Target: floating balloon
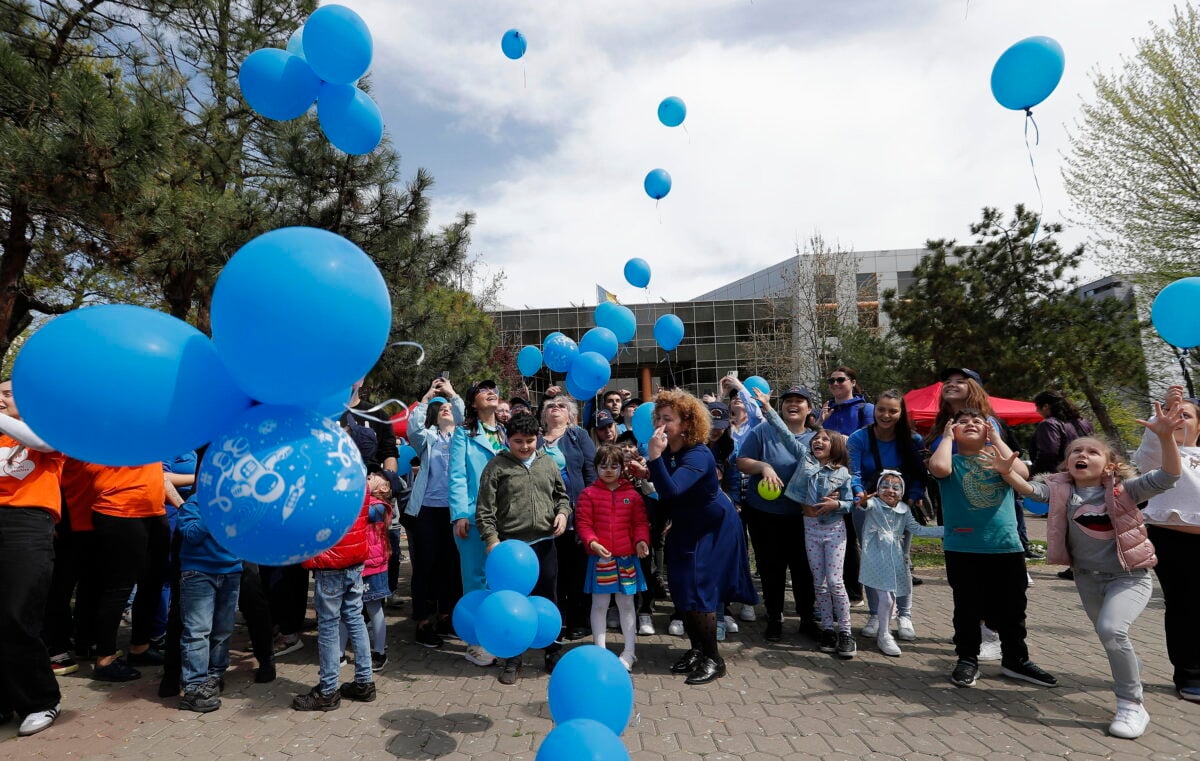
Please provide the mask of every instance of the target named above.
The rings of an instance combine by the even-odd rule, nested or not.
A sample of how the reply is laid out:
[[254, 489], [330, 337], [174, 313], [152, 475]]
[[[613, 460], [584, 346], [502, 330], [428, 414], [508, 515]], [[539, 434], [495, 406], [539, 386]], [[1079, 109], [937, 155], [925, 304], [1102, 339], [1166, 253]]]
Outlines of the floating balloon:
[[339, 418], [347, 410], [347, 406], [353, 393], [353, 389], [347, 388], [338, 391], [326, 397], [313, 406], [315, 409], [326, 417]]
[[488, 554], [485, 565], [485, 576], [490, 590], [510, 590], [526, 596], [533, 590], [538, 578], [540, 564], [534, 551], [524, 542], [510, 539], [500, 543]]
[[337, 422], [322, 416], [319, 412], [295, 407], [264, 404], [249, 409], [210, 444], [197, 477], [200, 515], [215, 541], [238, 557], [263, 565], [280, 566], [298, 563], [333, 547], [345, 534], [362, 511], [366, 489], [366, 469], [355, 443]]
[[479, 606], [476, 612], [476, 635], [482, 647], [495, 656], [502, 658], [515, 657], [528, 649], [537, 633], [538, 625], [538, 615], [533, 605], [525, 595], [511, 590], [493, 591]]
[[211, 313], [213, 341], [226, 367], [249, 396], [263, 402], [283, 404], [310, 404], [357, 382], [372, 368], [385, 347], [391, 322], [391, 303], [386, 283], [372, 260], [350, 240], [321, 229], [290, 226], [260, 235], [243, 246], [222, 269], [213, 293]]
[[588, 719], [576, 719], [560, 723], [552, 729], [538, 749], [535, 761], [628, 761], [631, 757], [619, 737], [609, 728], [599, 722]]
[[586, 391], [585, 397], [594, 395], [608, 383], [611, 377], [611, 367], [607, 359], [595, 352], [581, 352], [573, 359], [568, 375], [581, 389]]
[[760, 497], [768, 501], [773, 501], [782, 495], [782, 491], [779, 487], [775, 486], [764, 480], [760, 480], [757, 486], [757, 491]]
[[647, 443], [653, 435], [655, 428], [653, 414], [655, 405], [650, 403], [645, 403], [638, 406], [633, 415], [632, 426], [635, 436], [639, 443]]
[[671, 96], [662, 100], [658, 107], [658, 117], [661, 123], [668, 127], [676, 127], [683, 123], [685, 119], [687, 110], [684, 102], [679, 97]]
[[479, 645], [479, 640], [476, 632], [477, 614], [480, 605], [490, 595], [492, 591], [486, 590], [476, 590], [466, 593], [455, 605], [452, 616], [452, 622], [455, 634], [463, 641], [470, 645]]
[[526, 52], [527, 48], [527, 39], [518, 29], [510, 29], [504, 33], [501, 43], [502, 50], [505, 56], [510, 59], [515, 60], [522, 58]]
[[313, 12], [304, 25], [302, 39], [304, 56], [316, 74], [326, 82], [336, 84], [350, 84], [362, 77], [370, 67], [373, 53], [373, 44], [370, 31], [363, 19], [351, 9], [338, 5], [324, 5]]
[[591, 397], [596, 393], [596, 389], [585, 388], [576, 382], [569, 372], [568, 373], [563, 384], [569, 394], [574, 398], [580, 400], [585, 400]]
[[671, 189], [672, 184], [670, 175], [663, 169], [659, 168], [653, 170], [646, 175], [644, 182], [644, 188], [647, 195], [656, 200], [660, 200], [668, 195]]
[[624, 264], [624, 276], [627, 282], [631, 285], [638, 288], [643, 288], [648, 286], [651, 276], [651, 272], [650, 267], [644, 259], [638, 258], [631, 258]]
[[535, 375], [542, 367], [543, 359], [541, 350], [535, 346], [527, 345], [522, 348], [518, 354], [517, 359], [517, 366], [522, 375], [527, 377]]
[[227, 370], [210, 340], [191, 325], [164, 313], [138, 306], [116, 304], [84, 307], [53, 318], [29, 337], [15, 358], [12, 387], [24, 421], [51, 446], [77, 459], [105, 465], [140, 465], [163, 460], [163, 452], [185, 452], [197, 448], [232, 424], [252, 403]]
[[594, 320], [597, 326], [606, 328], [612, 331], [619, 343], [626, 343], [632, 340], [636, 334], [636, 318], [634, 314], [628, 307], [610, 302], [606, 302], [597, 307], [594, 314]]
[[1196, 308], [1200, 301], [1200, 277], [1190, 277], [1175, 281], [1163, 288], [1153, 301], [1151, 309], [1151, 321], [1161, 338], [1172, 346], [1189, 349], [1200, 345], [1200, 321], [1196, 315]]
[[303, 27], [299, 27], [292, 33], [286, 46], [287, 52], [302, 58], [304, 57], [303, 46]]
[[1010, 47], [998, 58], [991, 75], [991, 89], [996, 100], [1006, 108], [1014, 110], [1027, 110], [1039, 104], [1052, 93], [1061, 80], [1065, 65], [1064, 51], [1056, 40], [1045, 36], [1035, 36], [1021, 40]]
[[666, 351], [672, 351], [676, 349], [684, 337], [685, 327], [681, 319], [673, 314], [666, 314], [657, 319], [653, 331], [657, 344]]
[[412, 460], [418, 457], [416, 450], [411, 445], [403, 444], [398, 447], [396, 476], [403, 478], [410, 474], [412, 470]]
[[577, 344], [571, 339], [562, 334], [548, 338], [543, 345], [543, 356], [546, 366], [554, 372], [567, 372], [570, 368], [573, 361], [578, 352]]
[[767, 381], [760, 376], [755, 375], [748, 378], [742, 383], [747, 391], [751, 393], [753, 399], [753, 390], [757, 389], [766, 394], [770, 394], [771, 389]]
[[548, 691], [548, 701], [551, 714], [555, 722], [560, 724], [576, 719], [590, 719], [602, 723], [616, 734], [623, 732], [631, 717], [634, 704], [632, 680], [619, 658], [609, 650], [593, 645], [584, 645], [568, 651], [559, 661], [551, 675]]
[[323, 132], [331, 144], [349, 155], [363, 155], [369, 153], [377, 147], [382, 139], [384, 127], [381, 112], [370, 96], [353, 85], [324, 83], [321, 87], [317, 104], [318, 119]]
[[557, 605], [546, 598], [532, 595], [529, 599], [534, 608], [538, 617], [537, 631], [531, 644], [530, 648], [544, 648], [556, 641], [562, 629], [562, 617]]
[[609, 328], [597, 327], [587, 331], [580, 340], [578, 346], [580, 353], [595, 352], [611, 362], [615, 357], [619, 348], [619, 343], [614, 333]]
[[237, 76], [243, 97], [254, 111], [269, 119], [286, 121], [297, 118], [307, 112], [317, 98], [321, 87], [321, 81], [303, 58], [277, 48], [264, 48], [251, 53], [243, 62]]

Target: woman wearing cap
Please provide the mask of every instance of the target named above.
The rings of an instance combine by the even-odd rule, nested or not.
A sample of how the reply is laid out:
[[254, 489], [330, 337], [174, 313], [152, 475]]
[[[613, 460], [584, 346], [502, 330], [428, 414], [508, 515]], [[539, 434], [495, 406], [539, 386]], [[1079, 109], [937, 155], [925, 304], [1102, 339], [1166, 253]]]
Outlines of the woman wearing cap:
[[615, 444], [619, 434], [618, 425], [611, 414], [607, 409], [603, 409], [595, 413], [592, 434], [593, 444], [597, 447], [606, 443]]

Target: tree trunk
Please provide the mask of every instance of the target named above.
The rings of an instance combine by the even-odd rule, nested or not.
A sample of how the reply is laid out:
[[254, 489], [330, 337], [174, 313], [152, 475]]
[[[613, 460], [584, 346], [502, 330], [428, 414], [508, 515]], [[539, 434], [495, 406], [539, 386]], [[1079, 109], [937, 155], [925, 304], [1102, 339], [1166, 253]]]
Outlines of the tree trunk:
[[0, 361], [4, 358], [19, 330], [15, 334], [12, 328], [23, 323], [27, 325], [28, 307], [21, 291], [24, 280], [24, 275], [32, 250], [27, 233], [32, 220], [27, 199], [18, 196], [13, 199], [9, 212], [8, 234], [3, 242], [3, 251], [0, 255]]

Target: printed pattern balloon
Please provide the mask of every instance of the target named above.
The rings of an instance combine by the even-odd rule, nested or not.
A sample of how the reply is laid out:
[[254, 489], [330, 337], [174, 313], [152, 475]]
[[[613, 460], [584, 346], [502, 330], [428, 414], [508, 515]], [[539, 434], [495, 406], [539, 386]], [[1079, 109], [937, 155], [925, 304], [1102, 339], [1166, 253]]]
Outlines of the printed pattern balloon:
[[559, 335], [547, 338], [543, 345], [543, 359], [548, 368], [556, 372], [567, 372], [578, 353], [577, 343], [563, 334]]

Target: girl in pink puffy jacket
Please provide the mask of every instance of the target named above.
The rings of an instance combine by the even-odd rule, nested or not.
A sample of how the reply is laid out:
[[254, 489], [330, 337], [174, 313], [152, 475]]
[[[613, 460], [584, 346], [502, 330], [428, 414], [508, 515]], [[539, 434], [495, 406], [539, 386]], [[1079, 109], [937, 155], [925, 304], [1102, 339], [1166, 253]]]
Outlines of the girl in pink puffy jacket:
[[1099, 438], [1083, 437], [1069, 443], [1058, 473], [1047, 476], [1044, 482], [1030, 483], [1011, 470], [1017, 455], [1003, 459], [987, 449], [980, 457], [1021, 495], [1050, 504], [1047, 520], [1048, 562], [1072, 567], [1081, 601], [1108, 655], [1118, 707], [1108, 730], [1112, 736], [1134, 740], [1144, 732], [1150, 720], [1143, 704], [1140, 667], [1128, 630], [1147, 605], [1153, 590], [1149, 570], [1158, 562], [1138, 505], [1173, 487], [1180, 475], [1182, 462], [1172, 433], [1181, 420], [1178, 408], [1166, 414], [1156, 402], [1153, 421], [1136, 421], [1155, 434], [1162, 444], [1162, 467], [1137, 477], [1131, 467], [1120, 461], [1112, 448]]
[[369, 499], [367, 534], [368, 556], [364, 564], [363, 575], [363, 606], [368, 622], [368, 631], [371, 644], [372, 671], [379, 672], [387, 664], [386, 643], [386, 624], [383, 606], [394, 590], [389, 589], [387, 571], [390, 552], [388, 532], [391, 523], [393, 508], [391, 488], [387, 479], [377, 472], [368, 476]]

